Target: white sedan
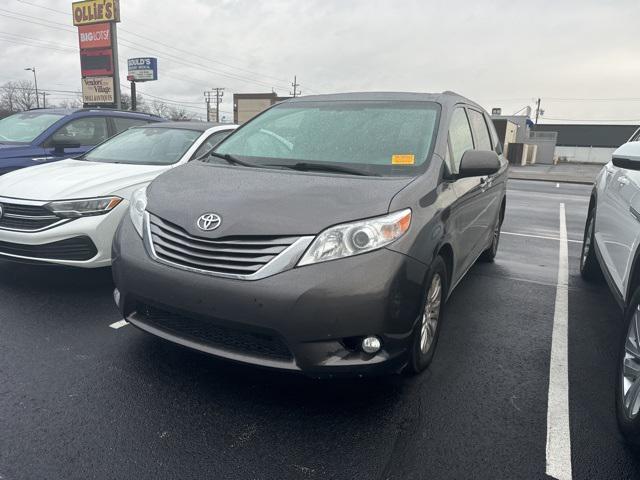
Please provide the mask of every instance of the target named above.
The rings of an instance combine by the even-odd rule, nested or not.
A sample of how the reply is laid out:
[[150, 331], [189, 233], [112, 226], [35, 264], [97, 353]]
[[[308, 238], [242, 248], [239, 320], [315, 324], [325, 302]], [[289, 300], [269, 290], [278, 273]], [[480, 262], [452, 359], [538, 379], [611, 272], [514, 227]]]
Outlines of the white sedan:
[[132, 192], [146, 185], [163, 172], [205, 155], [218, 143], [232, 132], [238, 126], [193, 122], [166, 122], [131, 128], [106, 141], [80, 157], [18, 170], [0, 177], [0, 258], [21, 261], [33, 261], [89, 268], [103, 267], [111, 265], [111, 246], [115, 231], [122, 217], [127, 211]]

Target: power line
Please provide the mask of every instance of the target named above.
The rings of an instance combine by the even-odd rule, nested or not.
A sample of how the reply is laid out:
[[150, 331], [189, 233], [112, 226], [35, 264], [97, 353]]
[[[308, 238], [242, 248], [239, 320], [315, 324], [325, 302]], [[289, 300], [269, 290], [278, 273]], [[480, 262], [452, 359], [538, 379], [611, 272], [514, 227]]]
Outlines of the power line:
[[[121, 37], [120, 40], [125, 46], [136, 49], [141, 46], [152, 52], [156, 52], [156, 54], [161, 60], [169, 59], [175, 63], [181, 64], [193, 69], [224, 76], [239, 81], [264, 86], [271, 89], [272, 84], [264, 82], [254, 79], [241, 76], [233, 73], [202, 67], [196, 67], [192, 64], [184, 62], [181, 58], [171, 54], [165, 53], [143, 44], [131, 42]], [[65, 24], [48, 20], [33, 16], [14, 12], [0, 8], [0, 16], [54, 29], [75, 33], [74, 30], [67, 28]], [[30, 17], [42, 21], [40, 22], [29, 20]], [[54, 25], [64, 25], [65, 28], [56, 26]], [[1, 12], [8, 12], [10, 15]], [[281, 85], [280, 87], [286, 88]]]
[[[159, 41], [155, 39], [121, 28], [120, 31], [152, 42], [155, 44], [171, 49], [184, 54], [210, 62], [225, 66], [225, 67], [254, 75], [258, 75], [264, 78], [285, 82], [286, 80], [273, 76], [229, 64], [224, 62], [199, 55], [187, 50], [182, 49]], [[71, 13], [47, 7], [23, 0], [17, 0], [18, 2], [39, 8], [63, 14], [68, 16], [72, 16]], [[43, 20], [43, 18], [31, 16], [24, 14], [17, 14], [31, 18], [35, 18], [39, 20]], [[65, 25], [55, 22], [51, 22], [60, 25]], [[16, 13], [7, 10], [3, 10], [7, 12]], [[231, 71], [227, 73], [233, 74]]]
[[43, 43], [47, 45], [53, 44], [62, 48], [69, 48], [77, 51], [78, 49], [77, 45], [62, 44], [58, 43], [51, 42], [47, 40], [41, 40], [37, 38], [21, 35], [16, 34], [8, 32], [0, 31], [0, 34], [3, 35], [14, 37], [27, 39], [31, 41]]
[[636, 123], [640, 122], [640, 119], [574, 119], [562, 118], [544, 117], [545, 120], [561, 121], [582, 122], [632, 122]]
[[[177, 63], [193, 69], [224, 76], [236, 80], [247, 83], [251, 83], [271, 88], [271, 84], [254, 79], [243, 77], [239, 75], [210, 68], [206, 68], [202, 66], [196, 68], [192, 63], [187, 63], [180, 58], [174, 55], [162, 52], [158, 50], [143, 44], [134, 43], [120, 37], [120, 42], [125, 46], [131, 48], [138, 49], [140, 46], [151, 52], [156, 52], [157, 57], [163, 60], [169, 59], [169, 63]], [[65, 25], [58, 22], [54, 22], [38, 17], [16, 13], [0, 8], [0, 15], [12, 19], [49, 28], [75, 33], [72, 29], [54, 26], [57, 25]], [[27, 19], [34, 18], [53, 24], [42, 23]], [[13, 15], [7, 15], [2, 11], [11, 13]], [[21, 18], [15, 15], [23, 16], [28, 18]], [[280, 88], [286, 88], [281, 85]]]
[[54, 47], [35, 44], [24, 42], [26, 41], [21, 41], [10, 39], [4, 38], [0, 38], [0, 42], [3, 42], [16, 44], [20, 45], [53, 50], [67, 53], [70, 52], [72, 51], [59, 48]]

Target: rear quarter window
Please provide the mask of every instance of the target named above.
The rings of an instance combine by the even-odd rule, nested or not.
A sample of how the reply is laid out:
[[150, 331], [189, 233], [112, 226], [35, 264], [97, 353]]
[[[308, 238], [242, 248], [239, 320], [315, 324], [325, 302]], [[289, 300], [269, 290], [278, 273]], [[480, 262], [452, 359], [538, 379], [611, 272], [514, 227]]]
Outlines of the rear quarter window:
[[151, 123], [147, 120], [135, 118], [115, 117], [111, 117], [114, 123], [116, 133], [119, 133], [131, 127], [136, 126], [147, 125], [145, 124]]

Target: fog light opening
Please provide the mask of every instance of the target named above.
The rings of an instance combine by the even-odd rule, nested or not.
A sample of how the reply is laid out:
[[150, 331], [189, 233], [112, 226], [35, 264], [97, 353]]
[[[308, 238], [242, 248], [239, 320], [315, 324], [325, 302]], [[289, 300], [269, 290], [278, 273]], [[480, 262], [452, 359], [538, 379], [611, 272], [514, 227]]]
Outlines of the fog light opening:
[[374, 354], [378, 352], [381, 348], [381, 342], [379, 338], [375, 336], [369, 336], [362, 339], [361, 347], [364, 352], [368, 354]]

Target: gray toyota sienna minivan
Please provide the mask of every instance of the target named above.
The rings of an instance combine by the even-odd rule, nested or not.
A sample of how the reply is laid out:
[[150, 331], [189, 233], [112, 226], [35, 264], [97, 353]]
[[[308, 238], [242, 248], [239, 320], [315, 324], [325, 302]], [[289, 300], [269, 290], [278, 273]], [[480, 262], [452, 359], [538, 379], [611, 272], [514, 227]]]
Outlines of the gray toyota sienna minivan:
[[300, 372], [315, 377], [421, 371], [432, 361], [445, 311], [445, 300], [478, 257], [491, 261], [496, 255], [506, 199], [507, 165], [490, 118], [480, 106], [455, 93], [436, 94], [408, 93], [355, 93], [301, 97], [275, 105], [241, 127], [206, 156], [159, 176], [147, 189], [138, 190], [132, 198], [130, 212], [119, 227], [113, 249], [114, 297], [124, 317], [138, 328], [178, 344], [234, 361]]

